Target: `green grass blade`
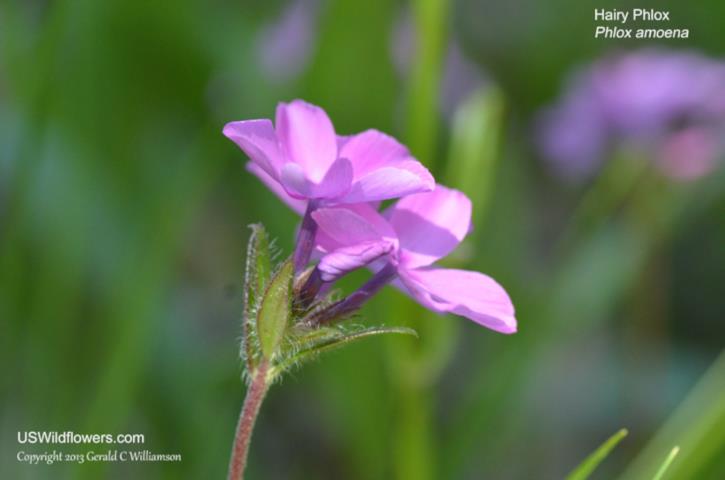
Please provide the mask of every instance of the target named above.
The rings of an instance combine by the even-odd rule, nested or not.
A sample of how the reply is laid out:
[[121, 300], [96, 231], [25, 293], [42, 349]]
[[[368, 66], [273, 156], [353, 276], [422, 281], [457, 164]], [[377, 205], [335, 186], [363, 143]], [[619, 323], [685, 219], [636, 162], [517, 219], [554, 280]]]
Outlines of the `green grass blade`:
[[720, 459], [725, 451], [725, 351], [723, 351], [684, 400], [669, 417], [663, 426], [631, 463], [619, 478], [623, 480], [651, 479], [660, 466], [662, 457], [671, 449], [672, 445], [679, 445], [680, 451], [677, 462], [669, 466], [668, 476], [672, 478], [723, 478]]
[[679, 452], [679, 447], [675, 446], [670, 452], [665, 460], [653, 478], [653, 480], [661, 480], [669, 467]]
[[604, 442], [598, 449], [591, 454], [570, 473], [566, 478], [566, 480], [586, 480], [591, 474], [599, 465], [629, 432], [625, 429], [621, 429]]

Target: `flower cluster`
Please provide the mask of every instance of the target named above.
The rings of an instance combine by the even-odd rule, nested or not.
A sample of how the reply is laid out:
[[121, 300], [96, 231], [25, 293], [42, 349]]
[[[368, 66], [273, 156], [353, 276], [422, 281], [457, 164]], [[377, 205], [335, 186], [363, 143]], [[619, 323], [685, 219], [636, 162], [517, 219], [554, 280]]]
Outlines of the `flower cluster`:
[[545, 156], [562, 176], [573, 178], [587, 177], [593, 174], [613, 147], [632, 147], [645, 152], [652, 158], [660, 171], [672, 178], [682, 180], [693, 179], [705, 175], [715, 167], [717, 158], [725, 152], [723, 137], [725, 133], [725, 63], [694, 53], [647, 49], [606, 58], [582, 70], [572, 80], [565, 94], [558, 104], [547, 109], [540, 118], [539, 143]]
[[[436, 184], [428, 170], [413, 157], [405, 146], [386, 134], [371, 129], [348, 137], [336, 135], [333, 125], [323, 109], [299, 100], [277, 106], [275, 122], [266, 119], [231, 122], [224, 127], [224, 134], [238, 145], [250, 158], [247, 168], [288, 205], [303, 216], [294, 255], [298, 301], [308, 305], [326, 294], [334, 282], [353, 270], [367, 267], [374, 273], [367, 282], [347, 297], [309, 315], [305, 321], [312, 326], [331, 324], [351, 314], [385, 285], [391, 283], [407, 292], [422, 305], [436, 312], [458, 314], [499, 332], [512, 333], [516, 331], [514, 308], [505, 290], [491, 278], [481, 273], [454, 269], [437, 268], [432, 264], [452, 252], [471, 229], [471, 202], [463, 193]], [[384, 211], [380, 211], [381, 200], [400, 199]]]

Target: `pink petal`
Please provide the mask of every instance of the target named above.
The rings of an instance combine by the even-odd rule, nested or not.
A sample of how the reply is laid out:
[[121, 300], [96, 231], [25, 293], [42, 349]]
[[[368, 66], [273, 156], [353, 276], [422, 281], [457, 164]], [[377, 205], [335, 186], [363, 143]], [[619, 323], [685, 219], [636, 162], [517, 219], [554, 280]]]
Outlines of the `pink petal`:
[[424, 269], [403, 270], [399, 272], [401, 280], [413, 296], [424, 306], [434, 311], [442, 313], [452, 313], [463, 316], [493, 330], [503, 333], [514, 333], [517, 329], [514, 308], [508, 294], [495, 280], [481, 273], [470, 271], [451, 269], [424, 268]]
[[294, 198], [287, 193], [280, 183], [267, 174], [258, 164], [249, 161], [246, 166], [247, 170], [258, 178], [278, 197], [289, 207], [298, 214], [303, 215], [307, 206], [307, 201]]
[[338, 158], [332, 165], [327, 172], [322, 181], [317, 187], [315, 193], [315, 198], [330, 199], [336, 199], [348, 193], [351, 187], [353, 175], [353, 168], [349, 160], [344, 158]]
[[431, 174], [424, 166], [411, 157], [407, 149], [393, 138], [374, 129], [349, 137], [338, 137], [341, 157], [351, 159], [354, 171], [353, 186], [349, 194], [339, 201], [349, 203], [381, 200], [400, 197], [405, 195], [433, 190], [435, 183]]
[[283, 166], [280, 173], [280, 181], [287, 193], [294, 198], [301, 199], [310, 198], [315, 185], [306, 178], [303, 167], [298, 164], [289, 162]]
[[386, 213], [400, 240], [401, 255], [400, 262], [407, 268], [426, 266], [447, 255], [460, 243], [470, 230], [472, 205], [470, 201], [462, 192], [437, 185], [433, 192], [415, 194], [402, 198]]
[[336, 136], [337, 144], [337, 152], [341, 152], [343, 147], [350, 139], [354, 137], [354, 135], [348, 135], [346, 136], [338, 135]]
[[338, 279], [350, 271], [363, 267], [373, 261], [391, 252], [394, 247], [393, 243], [388, 241], [381, 240], [379, 241], [370, 241], [337, 249], [323, 257], [319, 263], [318, 268], [321, 273], [321, 277], [324, 282], [330, 282]]
[[347, 137], [341, 147], [339, 156], [350, 159], [353, 164], [355, 175], [355, 180], [361, 178], [377, 169], [388, 165], [393, 162], [409, 157], [410, 155], [406, 147], [401, 144], [394, 138], [376, 130], [371, 129], [358, 134]]
[[347, 159], [336, 159], [320, 183], [316, 183], [308, 178], [300, 165], [295, 163], [287, 163], [282, 167], [280, 175], [280, 181], [289, 195], [295, 198], [324, 199], [336, 199], [344, 195], [349, 191], [352, 178], [352, 167]]
[[266, 119], [257, 120], [239, 121], [227, 123], [223, 130], [223, 134], [237, 144], [250, 158], [254, 162], [273, 178], [277, 179], [282, 162], [282, 158], [277, 138], [271, 121]]
[[697, 127], [688, 127], [670, 135], [662, 141], [659, 147], [658, 165], [665, 174], [676, 180], [685, 181], [695, 180], [709, 174], [717, 165], [718, 154], [721, 150], [722, 140], [715, 132], [705, 128]]
[[327, 251], [333, 251], [340, 248], [367, 242], [387, 241], [397, 246], [397, 240], [394, 232], [385, 219], [372, 207], [366, 204], [355, 204], [330, 208], [319, 208], [312, 213], [312, 217], [317, 224], [322, 236], [318, 236], [321, 248]]
[[337, 141], [332, 123], [326, 113], [320, 108], [300, 100], [294, 100], [288, 104], [280, 103], [277, 108], [276, 117], [276, 132], [283, 149], [286, 153], [289, 160], [301, 166], [306, 178], [315, 183], [321, 182], [337, 157]]
[[400, 197], [416, 193], [433, 190], [435, 183], [433, 178], [427, 170], [419, 163], [415, 161], [398, 162], [396, 166], [382, 167], [367, 175], [358, 181], [354, 182], [349, 193], [343, 197], [339, 201], [343, 203], [352, 203], [376, 201]]

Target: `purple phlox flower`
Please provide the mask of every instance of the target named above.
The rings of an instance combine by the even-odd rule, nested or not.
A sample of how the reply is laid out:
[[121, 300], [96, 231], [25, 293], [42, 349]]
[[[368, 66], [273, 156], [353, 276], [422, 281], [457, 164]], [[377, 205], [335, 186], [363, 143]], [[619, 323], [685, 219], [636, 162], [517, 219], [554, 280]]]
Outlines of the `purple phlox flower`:
[[397, 234], [387, 220], [381, 216], [371, 204], [363, 203], [336, 207], [322, 208], [312, 213], [312, 217], [319, 227], [321, 223], [328, 228], [318, 229], [315, 241], [316, 247], [322, 257], [317, 267], [324, 282], [333, 282], [349, 272], [368, 265], [381, 257], [397, 250], [399, 245]]
[[644, 50], [596, 64], [591, 71], [592, 92], [599, 99], [603, 113], [615, 132], [621, 135], [647, 139], [656, 139], [681, 123], [714, 120], [725, 115], [725, 65], [693, 53], [669, 52], [657, 50]]
[[[580, 71], [573, 78], [565, 94], [558, 104], [544, 111], [539, 120], [539, 143], [544, 154], [558, 173], [571, 178], [579, 178], [591, 175], [610, 152], [611, 147], [633, 146], [648, 153], [664, 173], [676, 179], [696, 178], [714, 169], [716, 157], [723, 152], [722, 143], [716, 140], [722, 136], [725, 125], [725, 63], [694, 53], [647, 49], [624, 55], [606, 58]], [[665, 146], [674, 143], [678, 147], [671, 153]], [[682, 164], [674, 167], [673, 162]]]
[[[428, 170], [412, 157], [407, 149], [393, 138], [376, 130], [368, 130], [359, 134], [345, 137], [337, 136], [330, 120], [323, 109], [296, 99], [288, 104], [280, 103], [277, 108], [275, 124], [266, 119], [231, 122], [224, 127], [224, 134], [238, 145], [251, 159], [249, 169], [288, 203], [287, 195], [296, 200], [317, 200], [320, 205], [377, 201], [434, 189], [434, 180]], [[303, 204], [293, 201], [291, 206], [298, 210]]]
[[603, 160], [603, 155], [608, 143], [608, 126], [601, 112], [598, 100], [579, 85], [572, 87], [566, 101], [555, 107], [545, 110], [538, 118], [538, 144], [556, 175], [568, 179], [580, 179], [591, 175], [599, 166]]
[[323, 109], [300, 100], [294, 100], [288, 104], [280, 103], [277, 108], [275, 124], [266, 119], [230, 122], [224, 128], [224, 134], [238, 145], [250, 158], [249, 169], [296, 211], [305, 211], [294, 255], [296, 271], [301, 271], [311, 258], [316, 226], [309, 216], [315, 209], [325, 205], [373, 202], [431, 190], [435, 187], [434, 179], [428, 170], [411, 156], [407, 148], [388, 135], [373, 129], [351, 136], [337, 136], [329, 118]]
[[481, 273], [466, 270], [437, 268], [433, 264], [453, 251], [468, 233], [471, 227], [471, 202], [463, 193], [438, 185], [433, 192], [416, 194], [404, 197], [382, 214], [369, 205], [330, 207], [318, 209], [311, 215], [318, 225], [318, 246], [325, 253], [317, 267], [325, 281], [333, 281], [350, 271], [372, 263], [372, 268], [377, 272], [370, 281], [341, 304], [338, 310], [355, 309], [385, 283], [395, 280], [396, 285], [403, 289], [424, 306], [438, 313], [452, 313], [466, 317], [484, 326], [503, 333], [512, 333], [516, 331], [514, 308], [505, 290], [491, 278]]

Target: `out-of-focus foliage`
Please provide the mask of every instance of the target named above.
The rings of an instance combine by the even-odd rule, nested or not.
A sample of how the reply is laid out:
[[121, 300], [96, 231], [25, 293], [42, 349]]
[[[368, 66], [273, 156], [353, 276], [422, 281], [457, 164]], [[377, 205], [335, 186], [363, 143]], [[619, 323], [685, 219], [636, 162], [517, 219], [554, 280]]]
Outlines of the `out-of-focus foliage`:
[[[398, 478], [415, 465], [429, 478], [561, 478], [613, 430], [626, 424], [631, 434], [599, 467], [592, 478], [611, 478], [624, 471], [655, 473], [674, 444], [682, 447], [664, 479], [723, 478], [722, 384], [707, 376], [691, 396], [687, 395], [725, 346], [725, 248], [725, 170], [693, 184], [671, 185], [647, 172], [606, 171], [590, 185], [576, 188], [551, 177], [534, 150], [531, 134], [534, 113], [554, 99], [572, 68], [612, 51], [640, 47], [640, 43], [593, 40], [592, 5], [574, 0], [498, 2], [486, 0], [420, 1], [409, 11], [426, 33], [408, 78], [396, 77], [391, 50], [397, 20], [410, 6], [407, 2], [335, 0], [301, 3], [315, 13], [309, 61], [295, 78], [270, 78], [260, 60], [260, 44], [289, 3], [280, 1], [7, 0], [0, 3], [0, 449], [0, 478], [222, 478], [243, 393], [238, 352], [247, 224], [263, 221], [283, 252], [289, 253], [296, 217], [243, 168], [245, 156], [220, 133], [225, 121], [273, 116], [276, 101], [300, 97], [324, 107], [343, 134], [375, 127], [405, 140], [442, 181], [466, 190], [477, 202], [475, 235], [454, 254], [454, 262], [489, 273], [508, 289], [518, 310], [519, 334], [500, 336], [459, 318], [426, 316], [420, 339], [373, 339], [327, 355], [271, 389], [252, 442], [249, 478]], [[144, 433], [146, 450], [182, 454], [183, 462], [27, 466], [16, 461], [18, 430], [74, 431], [81, 433]], [[486, 71], [493, 85], [461, 106], [449, 125], [436, 99], [447, 43], [454, 37], [470, 60]], [[691, 39], [667, 44], [671, 49], [691, 48], [718, 59], [725, 55], [724, 2], [709, 0], [692, 7], [673, 0], [656, 4], [692, 30]], [[363, 310], [361, 321], [369, 325], [404, 325], [422, 312], [392, 289]], [[24, 445], [25, 451], [44, 451], [46, 445]], [[85, 452], [88, 446], [62, 446], [63, 450]], [[401, 356], [427, 362], [400, 363]]]
[[585, 480], [591, 476], [591, 475], [603, 460], [604, 461], [611, 451], [625, 438], [628, 433], [626, 429], [621, 429], [609, 438], [570, 473], [566, 478], [568, 480]]

